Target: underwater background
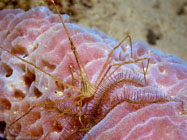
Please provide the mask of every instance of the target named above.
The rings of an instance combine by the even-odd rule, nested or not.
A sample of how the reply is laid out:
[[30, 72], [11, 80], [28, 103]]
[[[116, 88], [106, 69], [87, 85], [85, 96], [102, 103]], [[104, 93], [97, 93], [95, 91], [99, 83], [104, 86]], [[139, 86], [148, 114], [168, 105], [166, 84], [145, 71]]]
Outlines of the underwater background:
[[[111, 37], [119, 41], [128, 33], [130, 33], [132, 37], [132, 40], [141, 40], [147, 42], [152, 48], [156, 48], [161, 50], [165, 53], [171, 54], [175, 54], [186, 62], [187, 60], [187, 54], [186, 56], [187, 48], [187, 0], [164, 0], [166, 1], [160, 0], [99, 0], [54, 0], [60, 10], [61, 13], [67, 13], [70, 17], [71, 21], [76, 23], [84, 27], [95, 27], [102, 31]], [[20, 8], [26, 10], [34, 7], [43, 5], [48, 7], [54, 12], [56, 12], [50, 0], [0, 0], [0, 9], [11, 8]]]

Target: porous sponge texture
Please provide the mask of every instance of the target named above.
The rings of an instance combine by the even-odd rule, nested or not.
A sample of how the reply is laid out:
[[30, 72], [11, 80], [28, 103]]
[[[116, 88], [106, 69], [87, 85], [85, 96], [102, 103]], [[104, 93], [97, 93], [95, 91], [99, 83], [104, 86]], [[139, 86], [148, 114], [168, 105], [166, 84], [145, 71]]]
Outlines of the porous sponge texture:
[[[25, 12], [21, 10], [6, 10], [0, 11], [0, 45], [20, 57], [36, 65], [47, 72], [67, 83], [71, 84], [71, 75], [69, 65], [72, 65], [78, 72], [78, 67], [68, 39], [64, 29], [59, 19], [58, 15], [52, 13], [45, 7], [37, 7]], [[35, 104], [64, 98], [64, 96], [57, 94], [59, 93], [54, 79], [50, 77], [28, 64], [23, 62], [20, 60], [4, 51], [0, 50], [0, 107], [1, 111], [0, 116], [0, 121], [8, 124], [20, 116]], [[151, 49], [144, 43], [140, 41], [135, 41], [133, 44], [133, 58], [136, 59], [146, 57], [150, 57], [150, 62], [147, 77], [148, 84], [153, 88], [157, 88], [165, 94], [171, 96], [181, 96], [186, 97], [185, 93], [187, 80], [187, 65], [180, 59], [172, 55], [166, 55], [159, 51]], [[77, 49], [81, 61], [84, 66], [89, 78], [93, 84], [96, 79], [111, 49], [116, 46], [117, 42], [96, 29], [85, 29], [75, 24], [68, 23], [68, 16], [63, 14], [62, 18], [63, 18], [70, 35]], [[59, 112], [49, 107], [44, 108], [40, 107], [37, 107], [19, 121], [12, 125], [10, 130], [9, 135], [18, 139], [32, 138], [40, 139], [47, 134]], [[46, 139], [56, 139], [54, 140], [65, 138], [70, 132], [75, 121], [70, 122], [72, 118], [63, 116], [50, 134]], [[114, 62], [118, 63], [130, 60], [130, 48], [123, 43], [114, 53], [111, 58], [112, 58]], [[142, 66], [134, 63], [129, 65], [124, 65], [120, 70], [129, 71], [143, 75]], [[67, 102], [59, 103], [57, 108], [62, 110], [71, 104], [73, 104], [73, 100]], [[69, 96], [75, 92], [69, 91], [68, 90]], [[80, 134], [77, 138], [80, 139], [84, 136]], [[7, 139], [11, 139], [9, 136]]]
[[[70, 48], [71, 48], [65, 32], [59, 19], [58, 15], [54, 14], [44, 7], [39, 7], [28, 11], [29, 12], [24, 12], [21, 10], [5, 10], [1, 11], [1, 30], [0, 34], [1, 38], [1, 45], [16, 55], [29, 61], [62, 80], [68, 81], [66, 79], [70, 78], [69, 64], [73, 65], [77, 69], [76, 61]], [[34, 104], [62, 98], [54, 92], [56, 88], [55, 80], [49, 77], [36, 69], [4, 51], [1, 51], [1, 101], [1, 121], [5, 121], [7, 124], [29, 109]], [[78, 51], [81, 54], [80, 57], [84, 65], [97, 59], [104, 58], [107, 54], [107, 50], [105, 50], [107, 42], [110, 42], [110, 38], [104, 35], [101, 37], [99, 36], [100, 32], [96, 30], [85, 29], [74, 24], [66, 23], [66, 25]], [[21, 121], [12, 126], [10, 135], [21, 138], [28, 137], [40, 137], [47, 133], [51, 126], [57, 113], [53, 111], [46, 113], [44, 110], [42, 114], [40, 108], [36, 108], [27, 116]], [[66, 130], [59, 123], [59, 126], [53, 130], [66, 134], [64, 131], [67, 131], [68, 127], [66, 127]], [[64, 22], [68, 21], [68, 15], [62, 15]], [[92, 70], [87, 73], [91, 76], [93, 75], [95, 70]], [[97, 48], [97, 43], [101, 45], [101, 48]], [[89, 68], [92, 64], [90, 63], [88, 67]], [[58, 135], [53, 138], [56, 139]], [[98, 61], [102, 61], [102, 59]]]

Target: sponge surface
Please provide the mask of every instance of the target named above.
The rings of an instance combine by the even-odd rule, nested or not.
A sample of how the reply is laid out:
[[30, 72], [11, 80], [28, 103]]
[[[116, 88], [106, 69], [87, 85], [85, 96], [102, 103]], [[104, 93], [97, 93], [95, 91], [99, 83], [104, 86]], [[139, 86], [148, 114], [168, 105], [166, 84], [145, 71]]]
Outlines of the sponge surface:
[[[84, 132], [78, 132], [71, 136], [74, 139], [90, 139], [91, 136], [94, 139], [102, 140], [106, 139], [111, 140], [128, 139], [126, 140], [145, 139], [145, 140], [152, 139], [186, 139], [187, 133], [187, 115], [181, 114], [182, 110], [186, 111], [187, 93], [187, 64], [173, 55], [165, 55], [161, 51], [150, 49], [143, 41], [135, 41], [133, 44], [133, 60], [149, 57], [150, 61], [148, 71], [146, 75], [147, 81], [147, 85], [145, 85], [144, 76], [141, 63], [137, 63], [125, 64], [98, 88], [92, 100], [83, 105], [82, 112], [84, 112], [90, 120], [83, 118], [83, 123], [87, 128], [89, 135]], [[0, 121], [9, 124], [18, 118], [23, 114], [31, 107], [36, 104], [54, 101], [52, 105], [36, 107], [31, 112], [11, 126], [7, 139], [15, 138], [16, 139], [43, 139], [51, 128], [53, 123], [58, 115], [75, 103], [73, 99], [60, 102], [56, 102], [56, 100], [74, 97], [80, 93], [71, 88], [65, 88], [65, 96], [59, 89], [54, 79], [39, 70], [9, 54], [6, 51], [0, 50]], [[25, 12], [21, 10], [6, 10], [0, 11], [0, 45], [20, 57], [36, 65], [45, 71], [58, 78], [64, 82], [74, 86], [80, 88], [80, 77], [74, 72], [76, 80], [72, 82], [72, 78], [69, 65], [73, 66], [75, 70], [79, 73], [79, 69], [66, 34], [57, 16], [44, 7], [38, 7]], [[69, 23], [67, 15], [62, 15], [68, 30], [76, 48], [86, 72], [89, 80], [94, 84], [110, 52], [118, 43], [97, 29], [85, 29], [75, 24]], [[66, 138], [71, 132], [82, 128], [79, 119], [71, 114], [78, 114], [80, 109], [77, 104], [69, 111], [71, 115], [66, 114], [61, 117], [47, 138], [50, 140], [58, 140]], [[111, 57], [113, 63], [120, 63], [132, 60], [130, 56], [130, 46], [123, 43], [119, 48], [115, 50]], [[172, 96], [178, 100], [163, 103], [135, 104], [129, 103], [124, 99], [130, 99], [138, 103], [156, 100], [166, 100]], [[110, 85], [121, 78], [123, 82], [118, 83], [110, 89]], [[103, 94], [105, 96], [97, 107], [98, 101]], [[148, 61], [143, 61], [145, 65]], [[183, 108], [180, 104], [183, 103]]]

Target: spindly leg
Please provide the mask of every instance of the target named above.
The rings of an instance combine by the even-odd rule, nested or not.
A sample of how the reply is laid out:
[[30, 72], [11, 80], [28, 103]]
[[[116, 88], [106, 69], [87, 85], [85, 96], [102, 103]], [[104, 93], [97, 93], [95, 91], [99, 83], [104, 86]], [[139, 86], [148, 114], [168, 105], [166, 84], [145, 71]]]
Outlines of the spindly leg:
[[146, 68], [145, 69], [143, 61], [141, 62], [144, 75], [145, 86], [146, 84], [147, 86], [146, 73], [147, 73], [150, 60], [150, 59], [150, 58], [146, 60], [148, 60]]
[[[63, 112], [57, 108], [55, 108], [57, 111], [66, 116], [74, 117], [78, 117], [78, 119], [82, 127], [83, 128], [78, 129], [73, 131], [69, 134], [68, 135], [65, 139], [67, 140], [73, 135], [78, 132], [84, 131], [87, 132], [91, 129], [89, 128], [88, 128], [84, 125], [82, 121], [82, 117], [85, 117], [83, 118], [88, 120], [85, 120], [89, 123], [87, 124], [91, 124], [88, 126], [91, 126], [95, 124], [96, 123], [90, 122], [92, 121], [88, 119], [90, 118], [85, 114], [82, 114], [82, 104], [79, 102], [81, 101], [77, 102], [77, 104], [78, 104], [80, 108], [79, 113], [74, 113], [68, 112], [68, 111], [64, 113], [65, 112]], [[93, 140], [92, 138], [88, 133], [87, 135], [91, 138], [89, 139]]]
[[[107, 59], [104, 64], [100, 72], [99, 76], [98, 76], [96, 81], [95, 82], [95, 86], [96, 84], [98, 88], [99, 87], [103, 81], [104, 79], [106, 80], [116, 71], [123, 65], [125, 64], [136, 63], [140, 63], [141, 61], [142, 65], [144, 74], [145, 85], [146, 83], [146, 75], [150, 59], [151, 58], [145, 58], [137, 59], [132, 61], [128, 61], [118, 64], [117, 63], [118, 67], [106, 78], [105, 78], [108, 73], [113, 66], [116, 66], [116, 64], [111, 64], [111, 59], [112, 61], [111, 57], [114, 51], [118, 48], [119, 48], [122, 43], [127, 39], [129, 39], [131, 51], [131, 59], [132, 57], [132, 43], [131, 36], [128, 34], [118, 45], [111, 50], [107, 58]], [[146, 59], [148, 60], [146, 68], [146, 71], [145, 71], [143, 63], [143, 59], [144, 60]], [[103, 75], [103, 73], [107, 66], [108, 63], [109, 65], [109, 66], [105, 72]], [[98, 82], [100, 78], [101, 78], [100, 82], [98, 84]], [[102, 78], [100, 77], [102, 76]]]
[[183, 115], [187, 115], [187, 113], [185, 109], [184, 101], [181, 101], [182, 113]]
[[82, 100], [80, 100], [78, 106], [79, 104], [79, 116], [78, 117], [80, 122], [83, 128], [84, 127], [85, 127], [82, 121]]
[[36, 104], [31, 107], [26, 111], [28, 112], [26, 112], [22, 115], [12, 122], [6, 127], [5, 136], [7, 135], [7, 131], [9, 135], [9, 130], [12, 125], [13, 125], [18, 121], [30, 113], [33, 109], [37, 107], [44, 106], [52, 104], [59, 102], [66, 101], [67, 100], [71, 100], [72, 98], [73, 97], [68, 97], [70, 98], [67, 98], [56, 100], [43, 103], [39, 104]]
[[130, 43], [131, 51], [131, 58], [132, 56], [132, 44], [131, 37], [129, 34], [127, 35], [126, 36], [124, 39], [122, 39], [120, 43], [111, 50], [107, 58], [107, 59], [104, 64], [99, 74], [99, 77], [98, 75], [96, 82], [95, 80], [95, 84], [96, 86], [103, 73], [106, 68], [107, 64], [109, 64], [111, 60], [112, 59], [110, 59], [114, 51], [121, 46], [121, 45], [125, 40], [129, 39]]
[[59, 119], [60, 118], [66, 113], [71, 110], [71, 109], [77, 105], [77, 102], [74, 103], [69, 107], [66, 109], [56, 117], [55, 121], [54, 121], [52, 126], [45, 136], [44, 136], [43, 140], [46, 140], [47, 137], [56, 125]]
[[1, 49], [12, 55], [23, 62], [24, 62], [32, 66], [36, 69], [47, 75], [53, 79], [60, 84], [64, 86], [75, 90], [75, 91], [79, 91], [79, 88], [76, 87], [66, 83], [62, 82], [63, 81], [58, 78], [45, 71], [38, 66], [28, 61], [17, 56], [13, 53], [10, 51], [6, 49], [1, 46], [0, 47]]
[[[109, 74], [106, 78], [107, 79], [117, 70], [123, 65], [127, 64], [138, 63], [142, 63], [143, 67], [142, 67], [144, 75], [145, 85], [146, 83], [146, 73], [147, 73], [150, 60], [150, 58], [149, 57], [145, 57], [145, 58], [138, 59], [136, 60], [128, 61], [116, 64], [112, 64], [112, 66], [117, 66], [117, 67], [113, 72]], [[146, 71], [145, 71], [143, 63], [143, 60], [147, 60], [147, 62]]]
[[79, 75], [77, 71], [78, 70], [74, 70], [76, 69], [71, 65], [69, 65], [70, 72], [72, 77], [72, 85], [76, 85], [77, 86], [79, 82], [79, 80], [75, 78], [74, 73], [74, 71], [77, 75], [78, 77]]
[[[80, 59], [80, 57], [73, 42], [71, 37], [65, 24], [59, 12], [58, 8], [57, 8], [55, 3], [54, 0], [51, 0], [51, 1], [53, 4], [58, 14], [62, 24], [69, 40], [71, 47], [71, 49], [74, 55], [78, 66], [79, 71], [80, 75], [79, 73], [81, 80], [81, 93], [80, 93], [82, 96], [89, 97], [93, 95], [95, 91], [95, 85], [91, 84], [90, 80], [89, 80], [85, 69]], [[83, 68], [83, 72], [82, 70]]]
[[82, 114], [82, 101], [85, 99], [80, 99], [78, 106], [79, 104], [79, 111], [78, 118], [79, 116], [79, 121], [81, 124], [83, 129], [86, 130], [87, 130], [87, 129], [83, 123], [82, 120], [82, 116], [84, 115], [85, 116], [87, 115]]
[[[69, 136], [66, 136], [65, 140], [67, 140], [75, 134], [75, 133], [83, 131], [82, 132], [84, 131], [87, 132], [91, 129], [86, 127], [82, 124], [84, 123], [81, 124], [83, 128], [77, 129], [73, 131], [69, 134], [67, 135]], [[78, 114], [71, 113], [67, 112], [69, 113], [65, 113], [64, 115], [72, 117], [77, 117], [81, 116], [82, 118], [82, 116], [88, 120], [86, 121], [90, 122], [88, 123], [91, 124], [91, 126], [95, 124], [96, 123], [94, 123], [90, 121], [88, 116], [84, 114], [76, 113]], [[89, 136], [90, 140], [94, 140], [92, 138], [88, 133], [87, 135]]]
[[[68, 135], [65, 139], [65, 140], [69, 140], [69, 138], [70, 138], [75, 134], [79, 132], [88, 132], [88, 129], [86, 128], [81, 128], [83, 129], [78, 129], [73, 131], [69, 134]], [[90, 139], [90, 140], [94, 140], [93, 139], [90, 134], [87, 133], [87, 134]]]
[[[128, 61], [116, 64], [110, 64], [108, 68], [104, 74], [104, 75], [97, 86], [98, 88], [103, 82], [103, 81], [107, 80], [111, 75], [119, 69], [122, 65], [136, 63], [142, 63], [143, 70], [145, 83], [146, 85], [146, 73], [147, 73], [150, 60], [150, 58], [149, 57], [145, 57], [145, 58], [138, 59], [130, 61]], [[146, 70], [145, 70], [143, 62], [143, 60], [147, 60], [147, 63]], [[111, 68], [115, 66], [117, 66], [108, 76], [107, 75]]]
[[[53, 4], [59, 16], [59, 18], [67, 35], [69, 42], [70, 40], [71, 49], [75, 57], [80, 73], [80, 77], [81, 76], [84, 74], [86, 74], [87, 77], [87, 75], [85, 69], [81, 61], [75, 46], [73, 42], [71, 37], [70, 36], [69, 32], [63, 20], [57, 7], [54, 1], [55, 0], [51, 0], [51, 1]], [[82, 68], [83, 68], [84, 72], [83, 74]]]
[[173, 101], [181, 103], [181, 107], [182, 111], [181, 110], [180, 114], [185, 115], [187, 115], [187, 111], [185, 109], [185, 104], [183, 100], [181, 98], [183, 97], [179, 98], [174, 96], [170, 96], [169, 101]]
[[[87, 132], [89, 130], [85, 129], [77, 129], [79, 130], [75, 130], [70, 133], [64, 140], [69, 140], [69, 138], [72, 138], [70, 137], [77, 133], [80, 132]], [[91, 137], [91, 139], [92, 139], [92, 138]]]

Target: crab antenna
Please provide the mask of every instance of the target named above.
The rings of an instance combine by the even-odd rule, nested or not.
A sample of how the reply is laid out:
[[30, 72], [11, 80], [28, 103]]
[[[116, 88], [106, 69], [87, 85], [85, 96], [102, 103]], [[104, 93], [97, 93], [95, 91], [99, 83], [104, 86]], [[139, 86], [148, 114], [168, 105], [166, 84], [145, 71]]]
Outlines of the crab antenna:
[[79, 68], [80, 74], [82, 74], [82, 70], [79, 61], [80, 63], [80, 60], [77, 52], [74, 44], [71, 38], [67, 28], [66, 27], [64, 22], [57, 7], [54, 1], [55, 0], [51, 0], [59, 16], [61, 22], [67, 35], [71, 45], [71, 48], [74, 54], [77, 64]]
[[38, 66], [37, 66], [30, 62], [17, 56], [10, 51], [6, 49], [1, 46], [0, 45], [0, 49], [1, 49], [12, 55], [18, 59], [32, 66], [38, 70], [44, 73], [56, 81], [65, 86], [70, 87], [76, 90], [77, 90], [79, 89], [69, 84], [62, 82], [62, 80], [58, 78], [43, 70]]

